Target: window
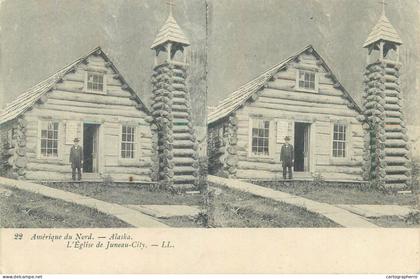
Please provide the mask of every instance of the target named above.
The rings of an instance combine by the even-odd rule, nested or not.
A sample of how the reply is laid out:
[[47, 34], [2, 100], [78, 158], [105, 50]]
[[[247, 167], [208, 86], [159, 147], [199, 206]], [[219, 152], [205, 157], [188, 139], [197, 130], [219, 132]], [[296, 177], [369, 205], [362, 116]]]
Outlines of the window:
[[346, 134], [347, 130], [346, 125], [342, 124], [334, 124], [333, 135], [333, 149], [332, 151], [333, 157], [340, 158], [345, 158], [346, 156]]
[[58, 142], [59, 124], [58, 122], [46, 121], [42, 121], [41, 124], [40, 150], [40, 155], [44, 157], [58, 157]]
[[311, 71], [302, 70], [298, 70], [298, 88], [301, 89], [306, 89], [310, 90], [315, 91], [317, 90], [316, 77], [316, 73]]
[[121, 158], [128, 159], [134, 159], [135, 157], [135, 128], [131, 126], [122, 125], [122, 129], [121, 150]]
[[99, 73], [95, 73], [89, 72], [87, 74], [87, 85], [86, 87], [88, 91], [97, 92], [104, 92], [104, 75]]
[[259, 119], [252, 119], [252, 153], [253, 155], [268, 156], [269, 154], [269, 134], [270, 122], [265, 120]]

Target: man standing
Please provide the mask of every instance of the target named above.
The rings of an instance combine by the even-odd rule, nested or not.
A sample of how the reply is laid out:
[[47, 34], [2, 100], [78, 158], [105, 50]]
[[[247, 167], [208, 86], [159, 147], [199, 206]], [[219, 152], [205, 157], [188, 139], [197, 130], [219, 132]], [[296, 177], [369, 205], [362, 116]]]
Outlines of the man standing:
[[287, 170], [289, 174], [289, 179], [293, 179], [292, 169], [294, 158], [294, 151], [293, 147], [294, 146], [289, 143], [290, 139], [288, 135], [284, 138], [285, 142], [281, 149], [280, 160], [282, 162], [283, 172], [283, 178], [286, 179]]
[[81, 170], [83, 162], [83, 154], [82, 147], [78, 146], [79, 140], [80, 139], [76, 138], [74, 140], [74, 144], [71, 148], [70, 153], [70, 158], [69, 160], [71, 164], [72, 170], [72, 181], [76, 180], [76, 170], [77, 168], [78, 178], [79, 182], [81, 179]]

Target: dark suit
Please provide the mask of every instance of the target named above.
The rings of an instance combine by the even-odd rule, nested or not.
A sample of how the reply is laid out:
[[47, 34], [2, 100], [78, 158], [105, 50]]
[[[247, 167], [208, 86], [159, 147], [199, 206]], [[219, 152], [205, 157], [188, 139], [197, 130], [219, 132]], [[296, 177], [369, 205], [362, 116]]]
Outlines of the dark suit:
[[293, 145], [287, 143], [283, 145], [281, 149], [280, 159], [282, 163], [283, 169], [283, 178], [286, 179], [286, 176], [288, 170], [289, 175], [289, 179], [293, 179], [292, 168], [294, 157], [294, 150]]
[[70, 156], [69, 161], [71, 163], [72, 171], [72, 179], [75, 180], [76, 178], [76, 168], [77, 170], [78, 176], [78, 180], [81, 180], [81, 172], [83, 157], [83, 151], [81, 146], [77, 146], [77, 147], [73, 145], [71, 148], [70, 152]]

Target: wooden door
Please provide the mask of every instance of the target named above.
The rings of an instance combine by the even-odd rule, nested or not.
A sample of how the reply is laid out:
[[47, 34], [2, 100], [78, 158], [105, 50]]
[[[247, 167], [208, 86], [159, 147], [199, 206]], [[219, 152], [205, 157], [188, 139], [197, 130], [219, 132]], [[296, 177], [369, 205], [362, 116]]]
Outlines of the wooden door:
[[93, 129], [92, 140], [92, 172], [98, 172], [98, 143], [99, 135], [98, 131], [99, 125], [95, 125]]
[[305, 125], [303, 139], [304, 137], [304, 170], [305, 172], [309, 172], [310, 171], [309, 167], [310, 163], [310, 157], [309, 159], [310, 149], [309, 151], [310, 143], [310, 124], [306, 124], [308, 125]]

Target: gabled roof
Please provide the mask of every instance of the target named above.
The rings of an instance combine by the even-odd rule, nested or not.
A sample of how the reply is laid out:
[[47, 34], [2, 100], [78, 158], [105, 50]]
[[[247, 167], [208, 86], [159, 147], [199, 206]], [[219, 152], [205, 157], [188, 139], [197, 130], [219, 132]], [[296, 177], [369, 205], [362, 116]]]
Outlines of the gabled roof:
[[[327, 71], [332, 73], [331, 69], [327, 65], [321, 57], [314, 49], [312, 45], [308, 45], [302, 50], [293, 55], [279, 63], [274, 66], [254, 79], [243, 85], [238, 89], [232, 93], [226, 98], [220, 102], [216, 109], [209, 113], [208, 118], [208, 124], [215, 122], [227, 116], [238, 109], [240, 107], [250, 98], [264, 86], [277, 72], [283, 68], [290, 62], [294, 60], [301, 54], [311, 49], [313, 54], [322, 62], [323, 67], [325, 67]], [[336, 81], [342, 90], [344, 95], [347, 99], [354, 104], [356, 111], [357, 109], [360, 113], [362, 110], [350, 95], [338, 81]]]
[[379, 20], [372, 30], [363, 46], [364, 47], [366, 47], [376, 42], [381, 40], [391, 42], [398, 44], [402, 44], [403, 43], [397, 32], [383, 12]]
[[159, 31], [151, 47], [153, 49], [160, 45], [161, 45], [167, 42], [173, 42], [181, 44], [186, 46], [190, 45], [190, 43], [187, 38], [186, 36], [172, 15], [172, 13], [170, 13], [167, 20], [166, 21]]
[[128, 85], [119, 72], [106, 55], [101, 49], [100, 47], [96, 47], [96, 48], [92, 50], [86, 55], [81, 57], [74, 61], [46, 79], [40, 82], [25, 92], [20, 95], [13, 101], [6, 106], [0, 113], [0, 124], [7, 122], [14, 119], [19, 116], [26, 111], [31, 107], [45, 94], [53, 88], [56, 83], [63, 79], [64, 76], [71, 71], [78, 65], [84, 61], [90, 56], [97, 53], [103, 57], [106, 61], [110, 63], [110, 66], [119, 77], [122, 83], [128, 86], [127, 90], [134, 96], [136, 101], [142, 105], [147, 113], [149, 114], [149, 110], [147, 108], [134, 91]]

